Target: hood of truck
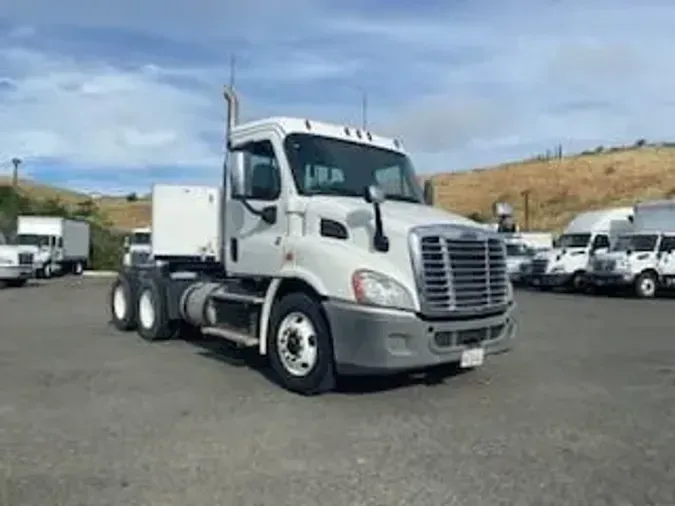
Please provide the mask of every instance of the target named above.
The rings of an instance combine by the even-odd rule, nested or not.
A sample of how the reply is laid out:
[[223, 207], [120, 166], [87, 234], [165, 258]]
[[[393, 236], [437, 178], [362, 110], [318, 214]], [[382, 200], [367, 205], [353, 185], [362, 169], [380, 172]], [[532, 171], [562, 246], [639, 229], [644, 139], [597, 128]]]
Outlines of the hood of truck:
[[0, 265], [5, 264], [9, 262], [13, 263], [17, 263], [19, 254], [22, 251], [15, 245], [0, 245]]
[[[381, 206], [383, 226], [386, 234], [389, 229], [406, 233], [412, 228], [422, 225], [441, 224], [456, 224], [475, 227], [485, 231], [486, 227], [459, 215], [428, 206], [413, 203], [394, 201], [385, 201]], [[307, 201], [307, 210], [310, 215], [339, 221], [349, 229], [355, 229], [374, 226], [374, 213], [373, 206], [365, 202], [362, 198], [352, 197], [315, 196]]]
[[[326, 239], [335, 242], [334, 253], [341, 249], [340, 257], [343, 264], [349, 263], [356, 268], [371, 269], [393, 277], [403, 283], [413, 292], [415, 287], [409, 247], [409, 233], [412, 228], [423, 225], [459, 225], [485, 231], [484, 227], [464, 217], [425, 205], [404, 202], [386, 201], [381, 204], [383, 231], [389, 242], [389, 248], [386, 253], [375, 250], [373, 242], [375, 228], [374, 207], [360, 198], [314, 196], [306, 201], [303, 210], [297, 209], [305, 214], [305, 229], [303, 235], [307, 237], [321, 237], [320, 224], [322, 219], [331, 220], [339, 223], [347, 229], [348, 238], [344, 240]], [[312, 262], [312, 259], [306, 258], [305, 262]]]

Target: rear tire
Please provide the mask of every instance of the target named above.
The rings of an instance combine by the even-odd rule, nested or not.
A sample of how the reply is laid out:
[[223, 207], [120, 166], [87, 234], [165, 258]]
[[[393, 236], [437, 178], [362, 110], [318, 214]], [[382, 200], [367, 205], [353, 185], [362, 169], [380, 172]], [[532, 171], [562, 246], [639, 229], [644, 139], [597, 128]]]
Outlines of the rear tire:
[[652, 298], [656, 295], [657, 287], [658, 283], [657, 278], [652, 272], [644, 272], [638, 276], [635, 282], [634, 289], [636, 295], [640, 298]]
[[134, 330], [137, 324], [136, 319], [136, 303], [131, 283], [128, 277], [121, 273], [116, 280], [112, 284], [109, 295], [109, 308], [111, 317], [111, 321], [118, 330], [124, 332]]
[[267, 339], [271, 365], [281, 385], [290, 391], [304, 395], [316, 395], [333, 390], [336, 385], [336, 378], [332, 340], [329, 326], [319, 303], [307, 294], [301, 293], [292, 293], [285, 296], [273, 306]]
[[137, 331], [140, 337], [149, 342], [166, 340], [172, 337], [174, 333], [168, 315], [167, 302], [162, 285], [160, 280], [150, 278], [143, 281], [139, 288], [137, 302]]

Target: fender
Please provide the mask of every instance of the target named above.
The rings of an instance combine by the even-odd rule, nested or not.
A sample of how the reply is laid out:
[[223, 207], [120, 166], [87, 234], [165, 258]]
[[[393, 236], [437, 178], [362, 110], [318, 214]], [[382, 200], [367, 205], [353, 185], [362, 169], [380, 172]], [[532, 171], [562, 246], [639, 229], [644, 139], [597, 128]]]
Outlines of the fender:
[[328, 292], [323, 282], [315, 275], [309, 271], [297, 265], [289, 265], [281, 269], [279, 278], [274, 278], [268, 287], [265, 296], [260, 315], [258, 336], [259, 342], [259, 352], [262, 356], [266, 355], [267, 349], [267, 336], [271, 311], [275, 301], [279, 289], [285, 279], [298, 279], [306, 283], [314, 289], [320, 296], [325, 297]]

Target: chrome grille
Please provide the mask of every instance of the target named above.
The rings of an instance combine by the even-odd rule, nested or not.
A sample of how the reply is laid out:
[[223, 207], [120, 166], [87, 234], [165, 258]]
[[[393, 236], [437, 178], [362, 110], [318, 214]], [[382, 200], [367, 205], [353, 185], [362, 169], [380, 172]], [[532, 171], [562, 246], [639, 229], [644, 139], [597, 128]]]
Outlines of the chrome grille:
[[23, 253], [19, 253], [18, 258], [19, 264], [22, 265], [32, 265], [33, 263], [33, 259], [34, 257], [32, 253], [28, 253], [24, 252]]
[[469, 227], [448, 226], [423, 228], [413, 231], [413, 244], [416, 250], [413, 254], [423, 312], [430, 315], [439, 315], [451, 312], [469, 312], [473, 313], [492, 310], [507, 303], [508, 281], [505, 247], [502, 240], [486, 233]]
[[540, 275], [545, 273], [547, 269], [548, 265], [548, 259], [535, 259], [532, 261], [531, 274], [536, 275]]
[[131, 263], [132, 265], [136, 265], [143, 264], [148, 262], [150, 256], [150, 252], [133, 251], [135, 252], [131, 252]]

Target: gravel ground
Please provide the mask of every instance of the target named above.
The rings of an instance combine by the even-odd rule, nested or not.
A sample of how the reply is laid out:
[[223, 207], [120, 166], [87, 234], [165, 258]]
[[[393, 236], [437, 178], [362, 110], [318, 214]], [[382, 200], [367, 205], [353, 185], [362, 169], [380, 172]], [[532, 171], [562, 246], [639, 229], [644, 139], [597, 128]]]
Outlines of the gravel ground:
[[107, 325], [106, 294], [109, 280], [61, 280], [37, 286], [0, 290], [0, 506], [31, 505], [179, 505], [183, 506], [292, 505], [528, 505], [675, 504], [675, 338], [673, 331], [675, 300], [652, 301], [518, 292], [521, 326], [518, 345], [511, 353], [494, 358], [481, 369], [433, 383], [421, 377], [349, 381], [339, 393], [308, 399], [287, 393], [268, 381], [263, 371], [230, 359], [214, 342], [175, 341], [149, 345], [132, 334], [119, 334]]

